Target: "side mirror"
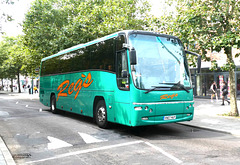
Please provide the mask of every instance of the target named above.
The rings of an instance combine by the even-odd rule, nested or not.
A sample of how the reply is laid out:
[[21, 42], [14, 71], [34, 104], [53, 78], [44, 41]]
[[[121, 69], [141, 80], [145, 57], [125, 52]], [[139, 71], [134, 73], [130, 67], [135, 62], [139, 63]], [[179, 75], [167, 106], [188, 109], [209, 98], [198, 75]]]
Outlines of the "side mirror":
[[130, 54], [129, 52], [130, 56], [130, 64], [132, 65], [136, 65], [137, 64], [136, 53], [135, 47], [134, 49], [133, 46], [130, 50]]
[[185, 53], [190, 54], [196, 56], [197, 56], [197, 72], [200, 73], [201, 69], [201, 55], [200, 55], [196, 53], [185, 50]]

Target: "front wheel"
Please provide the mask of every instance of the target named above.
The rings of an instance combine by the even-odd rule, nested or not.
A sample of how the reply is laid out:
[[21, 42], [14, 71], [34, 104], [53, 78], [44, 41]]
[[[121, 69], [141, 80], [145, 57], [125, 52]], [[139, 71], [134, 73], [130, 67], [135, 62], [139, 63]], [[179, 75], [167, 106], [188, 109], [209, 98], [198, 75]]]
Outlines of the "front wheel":
[[104, 100], [100, 100], [97, 104], [95, 111], [95, 118], [97, 125], [101, 128], [107, 128], [108, 124], [107, 117], [107, 111], [106, 107], [105, 102]]
[[56, 99], [55, 95], [52, 95], [51, 97], [50, 104], [50, 108], [51, 112], [55, 114], [59, 112], [58, 111], [56, 107]]

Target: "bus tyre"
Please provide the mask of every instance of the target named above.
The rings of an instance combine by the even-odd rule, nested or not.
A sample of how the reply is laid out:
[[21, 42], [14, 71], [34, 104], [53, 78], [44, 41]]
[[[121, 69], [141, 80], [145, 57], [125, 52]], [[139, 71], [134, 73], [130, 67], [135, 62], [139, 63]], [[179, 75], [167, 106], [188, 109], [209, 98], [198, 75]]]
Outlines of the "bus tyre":
[[51, 97], [50, 108], [51, 112], [55, 114], [58, 112], [56, 106], [56, 99], [55, 95], [52, 95]]
[[107, 117], [107, 112], [105, 102], [104, 100], [100, 100], [97, 104], [95, 112], [95, 117], [97, 125], [101, 128], [107, 128], [108, 124]]

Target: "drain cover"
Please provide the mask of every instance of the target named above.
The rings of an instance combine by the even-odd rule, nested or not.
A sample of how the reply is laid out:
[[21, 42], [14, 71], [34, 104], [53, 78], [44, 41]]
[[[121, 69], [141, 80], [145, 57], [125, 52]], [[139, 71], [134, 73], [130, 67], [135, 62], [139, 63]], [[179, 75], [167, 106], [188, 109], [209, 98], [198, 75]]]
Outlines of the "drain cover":
[[13, 154], [13, 158], [16, 159], [20, 159], [27, 158], [31, 157], [31, 154], [29, 153], [22, 153], [20, 154]]

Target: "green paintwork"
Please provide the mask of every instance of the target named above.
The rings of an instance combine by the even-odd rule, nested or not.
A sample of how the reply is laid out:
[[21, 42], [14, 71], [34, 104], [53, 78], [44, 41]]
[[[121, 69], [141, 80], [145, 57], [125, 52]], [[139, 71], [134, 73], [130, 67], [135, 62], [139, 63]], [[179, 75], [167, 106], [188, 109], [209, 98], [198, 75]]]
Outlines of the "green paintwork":
[[[46, 76], [40, 77], [40, 100], [45, 106], [50, 106], [50, 100], [51, 94], [55, 94], [56, 98], [58, 98], [56, 105], [58, 109], [92, 117], [94, 112], [94, 100], [100, 97], [104, 99], [106, 104], [108, 119], [108, 121], [125, 125], [132, 126], [151, 125], [185, 121], [189, 121], [193, 119], [194, 109], [193, 104], [193, 92], [191, 88], [189, 93], [183, 90], [169, 91], [152, 91], [145, 94], [146, 90], [141, 90], [136, 88], [132, 80], [132, 76], [130, 71], [129, 84], [129, 90], [125, 91], [118, 88], [116, 74], [112, 72], [92, 70], [65, 74]], [[80, 83], [85, 84], [91, 83], [87, 88], [82, 87], [75, 99], [77, 92], [77, 88]], [[63, 85], [61, 89], [57, 90], [60, 84], [69, 79], [69, 86]], [[168, 120], [164, 120], [164, 116], [172, 116], [176, 114], [176, 119]], [[63, 92], [66, 96], [60, 96], [58, 97], [60, 90], [66, 88]], [[172, 97], [165, 97], [165, 99], [161, 99], [161, 96], [166, 94]], [[127, 50], [128, 58], [129, 72], [130, 70], [129, 53]], [[142, 107], [142, 110], [135, 110], [134, 107]], [[90, 73], [91, 79], [85, 79]], [[143, 120], [142, 117], [148, 118], [148, 120]], [[68, 88], [73, 82], [72, 88]], [[149, 112], [151, 108], [153, 112]], [[146, 105], [148, 108], [145, 110]], [[78, 81], [80, 78], [82, 81]], [[48, 58], [43, 59], [47, 60]], [[76, 92], [74, 89], [75, 86]]]
[[[116, 75], [109, 72], [92, 71], [88, 72], [74, 73], [64, 75], [60, 75], [50, 76], [41, 77], [40, 82], [41, 85], [40, 90], [40, 100], [45, 106], [50, 106], [50, 97], [52, 93], [57, 97], [60, 90], [57, 90], [58, 87], [63, 81], [68, 80], [70, 82], [68, 86], [64, 91], [64, 93], [68, 93], [68, 88], [73, 81], [75, 84], [80, 77], [84, 80], [81, 76], [83, 73], [86, 77], [90, 72], [93, 80], [92, 83], [88, 88], [82, 88], [79, 93], [76, 99], [74, 99], [76, 93], [75, 91], [70, 95], [66, 97], [62, 97], [60, 96], [56, 104], [58, 109], [67, 111], [88, 116], [93, 117], [93, 105], [95, 97], [103, 97], [106, 103], [108, 115], [108, 121], [122, 124], [131, 126], [148, 125], [167, 123], [186, 120], [192, 120], [193, 114], [193, 102], [191, 103], [192, 107], [187, 110], [185, 108], [191, 104], [189, 103], [167, 104], [159, 104], [157, 103], [169, 102], [169, 103], [173, 102], [192, 101], [193, 99], [192, 91], [188, 93], [184, 91], [155, 91], [145, 94], [145, 90], [140, 90], [136, 89], [132, 83], [130, 83], [130, 91], [123, 91], [118, 89], [116, 81]], [[165, 100], [160, 100], [160, 96], [166, 94], [178, 94], [178, 96], [173, 98], [174, 99], [169, 98]], [[163, 121], [163, 117], [168, 115], [178, 115], [176, 120]], [[135, 110], [134, 111], [134, 107], [142, 107], [142, 111]], [[143, 117], [149, 117], [149, 120], [146, 121], [141, 119]], [[142, 105], [135, 105], [132, 103], [147, 103]], [[151, 114], [149, 111], [150, 108], [154, 111]], [[144, 110], [147, 105], [149, 110]], [[186, 114], [191, 114], [191, 116], [186, 117]], [[110, 110], [109, 106], [113, 107]], [[67, 87], [65, 85], [63, 88]]]

